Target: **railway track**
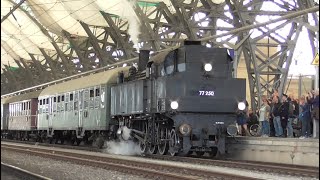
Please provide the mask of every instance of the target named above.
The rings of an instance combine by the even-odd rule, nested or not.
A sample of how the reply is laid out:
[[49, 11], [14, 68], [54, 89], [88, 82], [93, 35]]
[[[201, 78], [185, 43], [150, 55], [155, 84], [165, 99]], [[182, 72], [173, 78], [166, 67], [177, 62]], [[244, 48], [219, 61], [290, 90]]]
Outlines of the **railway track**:
[[10, 174], [10, 176], [14, 176], [16, 178], [26, 180], [51, 180], [51, 179], [38, 174], [33, 173], [29, 171], [19, 168], [15, 166], [14, 166], [1, 162], [1, 171]]
[[[252, 171], [263, 172], [274, 173], [286, 175], [308, 177], [319, 178], [319, 168], [306, 166], [290, 165], [272, 163], [262, 162], [242, 161], [226, 160], [222, 160], [208, 159], [204, 157], [200, 158], [195, 156], [189, 157], [178, 157], [155, 155], [146, 155], [147, 158], [159, 160], [179, 162], [183, 162], [201, 165], [216, 166], [221, 167], [225, 167], [237, 169], [244, 169]], [[57, 147], [71, 149], [83, 150], [96, 152], [100, 152], [103, 150], [96, 148], [80, 146], [73, 146], [54, 144], [49, 144], [41, 143], [40, 146]], [[34, 145], [34, 142], [24, 142], [22, 143], [30, 144]], [[9, 141], [12, 142], [18, 142], [16, 141]]]
[[18, 145], [8, 144], [1, 143], [1, 149], [27, 154], [45, 157], [59, 160], [68, 161], [79, 164], [123, 172], [137, 175], [151, 179], [173, 179], [177, 180], [216, 179], [234, 179], [245, 180], [257, 179], [257, 178], [233, 174], [227, 173], [217, 172], [209, 170], [205, 170], [197, 168], [184, 167], [178, 166], [174, 166], [169, 164], [161, 163], [161, 164], [148, 161], [140, 161], [128, 159], [122, 159], [111, 157], [99, 156], [83, 154], [72, 152], [61, 151], [57, 150], [43, 149], [36, 147], [26, 147]]
[[249, 162], [229, 160], [219, 160], [207, 159], [191, 157], [176, 157], [156, 155], [149, 155], [145, 156], [154, 159], [169, 161], [184, 162], [186, 162], [196, 164], [215, 166], [226, 167], [230, 168], [243, 169], [254, 171], [263, 172], [282, 174], [286, 175], [299, 176], [308, 177], [319, 178], [319, 168], [315, 167], [304, 166], [290, 165], [278, 164], [274, 163], [256, 162]]

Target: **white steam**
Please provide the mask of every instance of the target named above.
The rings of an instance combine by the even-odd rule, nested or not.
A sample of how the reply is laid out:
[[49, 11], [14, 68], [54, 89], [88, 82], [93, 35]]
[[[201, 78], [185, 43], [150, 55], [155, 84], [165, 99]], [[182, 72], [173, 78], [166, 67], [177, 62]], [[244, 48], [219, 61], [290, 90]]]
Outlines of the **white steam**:
[[123, 11], [121, 14], [122, 17], [128, 20], [129, 28], [128, 32], [131, 37], [131, 39], [135, 46], [138, 48], [139, 37], [140, 31], [140, 23], [138, 18], [134, 10], [135, 6], [136, 6], [137, 0], [120, 0], [120, 1], [123, 5]]
[[132, 141], [120, 141], [118, 142], [114, 141], [110, 141], [108, 142], [107, 143], [107, 147], [104, 151], [110, 154], [125, 155], [141, 155], [139, 145]]
[[131, 129], [130, 129], [125, 126], [122, 128], [122, 137], [125, 141], [129, 140], [130, 136], [132, 135], [130, 135], [131, 133]]
[[139, 155], [141, 154], [139, 145], [131, 140], [129, 140], [131, 136], [131, 129], [130, 129], [125, 126], [122, 128], [122, 132], [121, 137], [123, 138], [119, 141], [109, 141], [105, 143], [107, 146], [106, 150], [104, 151], [110, 154], [127, 155]]

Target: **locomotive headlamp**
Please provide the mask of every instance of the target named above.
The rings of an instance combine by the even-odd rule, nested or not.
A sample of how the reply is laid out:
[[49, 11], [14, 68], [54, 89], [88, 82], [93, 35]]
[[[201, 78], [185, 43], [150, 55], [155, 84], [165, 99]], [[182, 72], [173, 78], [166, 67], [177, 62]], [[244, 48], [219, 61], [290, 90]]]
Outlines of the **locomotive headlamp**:
[[238, 105], [238, 109], [242, 111], [243, 110], [247, 107], [246, 106], [244, 102], [239, 102]]
[[231, 136], [235, 136], [237, 133], [237, 129], [236, 125], [232, 124], [228, 126], [227, 129], [227, 133]]
[[177, 101], [172, 101], [170, 105], [173, 110], [174, 108], [174, 110], [178, 108], [179, 105]]
[[204, 66], [204, 70], [207, 72], [211, 71], [212, 69], [212, 65], [210, 63], [206, 63]]
[[192, 128], [191, 127], [189, 124], [182, 124], [181, 126], [180, 124], [179, 130], [182, 135], [188, 135], [191, 131]]

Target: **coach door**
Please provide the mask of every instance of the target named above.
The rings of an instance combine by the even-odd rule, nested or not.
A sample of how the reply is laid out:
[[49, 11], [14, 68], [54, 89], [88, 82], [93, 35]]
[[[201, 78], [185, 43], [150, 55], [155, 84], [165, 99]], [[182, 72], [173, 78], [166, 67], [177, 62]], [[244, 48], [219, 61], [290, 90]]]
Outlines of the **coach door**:
[[83, 127], [83, 115], [84, 101], [83, 103], [84, 97], [83, 99], [84, 92], [85, 91], [81, 90], [79, 92], [79, 106], [78, 121], [78, 125], [79, 129], [81, 127]]
[[49, 99], [49, 107], [47, 112], [48, 126], [50, 128], [52, 128], [53, 124], [53, 119], [55, 115], [56, 117], [56, 110], [57, 112], [56, 103], [56, 97], [52, 97], [50, 98]]

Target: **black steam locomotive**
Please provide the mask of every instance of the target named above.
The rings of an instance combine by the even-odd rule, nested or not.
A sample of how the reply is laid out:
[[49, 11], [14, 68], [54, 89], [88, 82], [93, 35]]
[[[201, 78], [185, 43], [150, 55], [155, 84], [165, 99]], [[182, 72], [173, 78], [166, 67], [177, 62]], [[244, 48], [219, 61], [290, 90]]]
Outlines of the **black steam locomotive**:
[[[201, 46], [199, 42], [186, 41], [184, 46], [173, 50], [160, 53], [149, 60], [149, 51], [141, 51], [140, 56], [139, 67], [146, 67], [146, 70], [140, 69], [137, 72], [134, 67], [129, 70], [129, 75], [126, 79], [120, 72], [118, 79], [119, 84], [111, 88], [111, 117], [120, 123], [117, 133], [120, 137], [123, 133], [121, 127], [127, 127], [132, 130], [131, 135], [139, 141], [141, 150], [144, 152], [164, 154], [168, 152], [172, 155], [186, 155], [194, 152], [198, 155], [203, 155], [206, 151], [212, 156], [225, 153], [225, 139], [228, 132], [232, 135], [236, 133], [233, 125], [236, 119], [236, 112], [238, 109], [243, 110], [245, 106], [246, 87], [245, 80], [233, 78], [233, 61], [226, 48], [209, 48]], [[141, 76], [141, 71], [145, 72], [145, 77]]]

